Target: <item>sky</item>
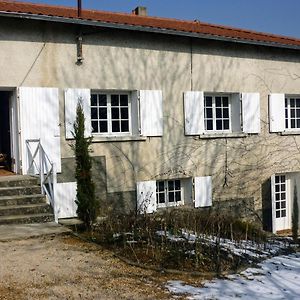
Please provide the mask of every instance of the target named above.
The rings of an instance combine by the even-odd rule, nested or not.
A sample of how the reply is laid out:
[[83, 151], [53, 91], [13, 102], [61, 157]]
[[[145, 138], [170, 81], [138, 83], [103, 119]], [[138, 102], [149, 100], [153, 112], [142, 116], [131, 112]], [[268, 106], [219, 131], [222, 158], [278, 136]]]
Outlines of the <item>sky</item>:
[[[300, 0], [82, 0], [84, 9], [93, 9], [117, 12], [130, 12], [137, 6], [146, 6], [148, 10], [148, 15], [155, 16], [181, 19], [186, 20], [199, 20], [199, 21], [253, 30], [258, 31], [283, 35], [300, 38], [300, 19], [299, 15], [300, 9]], [[70, 6], [77, 6], [77, 0], [21, 0], [25, 2], [44, 3], [48, 4]]]

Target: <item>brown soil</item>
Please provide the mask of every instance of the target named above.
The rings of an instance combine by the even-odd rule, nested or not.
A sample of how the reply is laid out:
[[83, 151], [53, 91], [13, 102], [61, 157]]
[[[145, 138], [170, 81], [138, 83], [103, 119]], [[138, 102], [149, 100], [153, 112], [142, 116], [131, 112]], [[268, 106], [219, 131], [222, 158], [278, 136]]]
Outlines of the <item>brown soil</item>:
[[166, 282], [171, 279], [184, 279], [171, 277], [160, 273], [129, 266], [114, 257], [111, 252], [96, 245], [85, 242], [71, 236], [56, 236], [0, 243], [0, 299], [109, 299], [173, 299], [171, 295], [163, 287]]

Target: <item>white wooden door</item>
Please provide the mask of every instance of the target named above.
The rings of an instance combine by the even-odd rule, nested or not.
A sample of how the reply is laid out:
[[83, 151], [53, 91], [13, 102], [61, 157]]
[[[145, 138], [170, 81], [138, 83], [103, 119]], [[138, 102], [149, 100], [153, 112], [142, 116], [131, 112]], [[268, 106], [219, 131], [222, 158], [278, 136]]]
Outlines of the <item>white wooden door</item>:
[[291, 218], [290, 201], [289, 182], [287, 179], [286, 175], [273, 175], [271, 179], [272, 191], [272, 208], [273, 228], [273, 232], [276, 233], [277, 231], [289, 229], [291, 228]]

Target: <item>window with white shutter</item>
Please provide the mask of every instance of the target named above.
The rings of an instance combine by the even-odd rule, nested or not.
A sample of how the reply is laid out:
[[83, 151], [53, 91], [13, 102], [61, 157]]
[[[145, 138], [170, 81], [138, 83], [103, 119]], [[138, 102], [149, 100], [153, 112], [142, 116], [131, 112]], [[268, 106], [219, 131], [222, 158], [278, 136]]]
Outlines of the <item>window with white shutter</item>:
[[185, 135], [191, 135], [233, 133], [260, 133], [260, 98], [259, 93], [210, 93], [199, 91], [184, 92], [185, 127]]

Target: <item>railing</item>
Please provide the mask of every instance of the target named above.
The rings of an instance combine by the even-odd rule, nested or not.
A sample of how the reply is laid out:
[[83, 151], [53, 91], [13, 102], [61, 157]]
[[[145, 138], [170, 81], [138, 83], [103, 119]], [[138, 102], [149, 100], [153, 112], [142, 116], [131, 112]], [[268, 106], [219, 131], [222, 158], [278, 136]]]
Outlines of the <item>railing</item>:
[[26, 145], [28, 156], [28, 163], [27, 174], [35, 176], [39, 176], [40, 179], [41, 191], [42, 194], [47, 196], [47, 199], [50, 203], [54, 211], [55, 217], [55, 221], [58, 222], [57, 218], [55, 198], [55, 186], [57, 181], [55, 164], [50, 160], [43, 147], [41, 143], [40, 139], [26, 139]]

